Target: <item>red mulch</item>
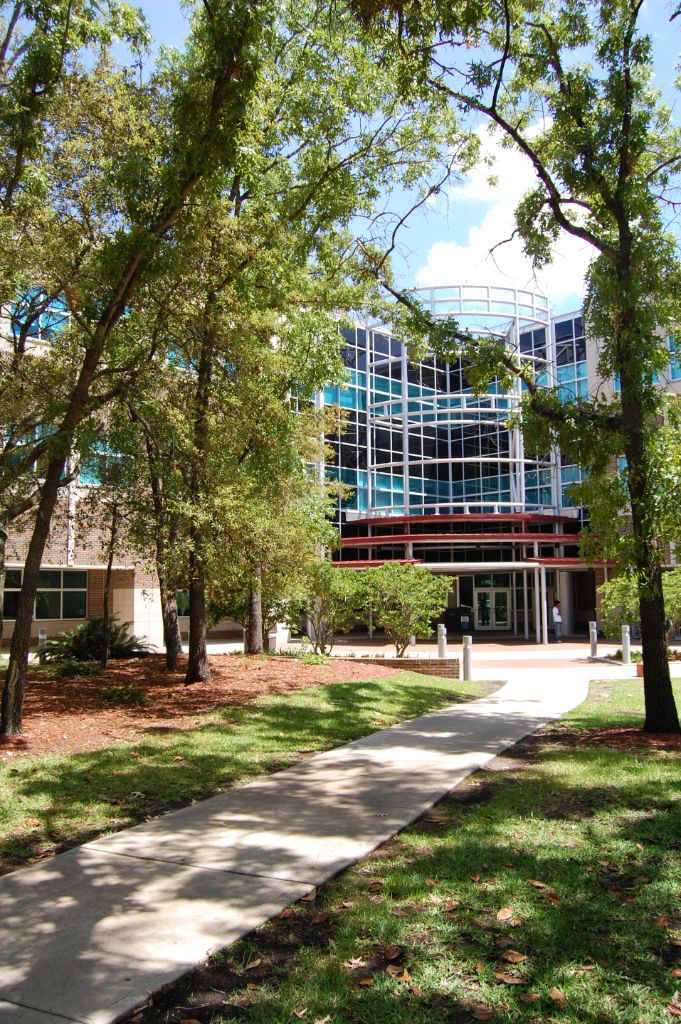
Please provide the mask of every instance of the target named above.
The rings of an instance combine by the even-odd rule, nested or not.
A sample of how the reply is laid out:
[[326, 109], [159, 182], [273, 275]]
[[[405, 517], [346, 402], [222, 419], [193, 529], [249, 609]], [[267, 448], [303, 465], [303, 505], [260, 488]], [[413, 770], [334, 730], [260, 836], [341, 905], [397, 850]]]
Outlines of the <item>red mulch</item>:
[[660, 734], [644, 733], [639, 727], [631, 726], [624, 727], [614, 727], [606, 729], [595, 729], [587, 730], [585, 735], [587, 741], [627, 750], [655, 749], [681, 752], [681, 735], [675, 734]]
[[[107, 671], [96, 677], [62, 680], [55, 679], [45, 673], [29, 674], [24, 705], [24, 729], [19, 737], [0, 737], [0, 762], [22, 756], [51, 753], [66, 754], [100, 749], [121, 741], [137, 741], [147, 730], [168, 728], [174, 731], [193, 728], [201, 714], [223, 706], [241, 706], [259, 696], [327, 684], [385, 678], [395, 673], [393, 668], [332, 659], [327, 665], [307, 665], [296, 659], [283, 657], [245, 657], [241, 655], [219, 655], [210, 657], [213, 681], [185, 686], [183, 682], [186, 658], [180, 659], [180, 671], [170, 672], [166, 669], [163, 656], [112, 662]], [[111, 685], [133, 685], [143, 690], [151, 703], [142, 707], [111, 707], [102, 701], [102, 692]]]

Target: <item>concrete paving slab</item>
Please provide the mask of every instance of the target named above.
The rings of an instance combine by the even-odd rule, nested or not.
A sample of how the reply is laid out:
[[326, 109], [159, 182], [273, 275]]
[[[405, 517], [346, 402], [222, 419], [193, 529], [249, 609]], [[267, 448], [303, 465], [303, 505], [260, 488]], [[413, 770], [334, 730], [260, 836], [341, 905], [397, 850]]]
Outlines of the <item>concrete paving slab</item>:
[[173, 981], [216, 949], [227, 946], [309, 890], [312, 886], [131, 858], [80, 848], [24, 871], [3, 877], [0, 895], [0, 961], [3, 965], [0, 983], [0, 1022], [24, 1021], [7, 1003], [89, 1024], [106, 1024], [137, 1005], [168, 981]]
[[35, 1010], [28, 1007], [6, 1002], [0, 998], [0, 1020], [9, 1024], [66, 1024], [73, 1021], [73, 1018], [65, 1018], [64, 1016]]

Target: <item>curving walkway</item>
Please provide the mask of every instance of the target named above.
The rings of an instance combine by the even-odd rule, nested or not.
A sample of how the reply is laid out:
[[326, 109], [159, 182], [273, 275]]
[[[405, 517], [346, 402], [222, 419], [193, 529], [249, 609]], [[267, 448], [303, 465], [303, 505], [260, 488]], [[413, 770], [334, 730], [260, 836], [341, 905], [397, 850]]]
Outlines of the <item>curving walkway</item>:
[[195, 966], [216, 948], [227, 946], [405, 827], [478, 768], [524, 736], [583, 701], [590, 677], [631, 674], [631, 670], [580, 664], [517, 669], [498, 662], [477, 676], [512, 680], [489, 697], [425, 715], [312, 758], [295, 767], [128, 830], [88, 844], [33, 867], [0, 878], [0, 1023], [5, 1024], [108, 1024], [145, 1001], [150, 994]]

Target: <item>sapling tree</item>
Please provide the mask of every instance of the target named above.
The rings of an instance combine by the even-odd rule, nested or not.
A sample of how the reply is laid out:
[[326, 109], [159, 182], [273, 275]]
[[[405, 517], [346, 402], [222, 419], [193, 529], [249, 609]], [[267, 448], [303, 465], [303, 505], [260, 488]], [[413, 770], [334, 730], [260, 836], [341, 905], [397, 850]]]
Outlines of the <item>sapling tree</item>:
[[436, 576], [425, 567], [388, 562], [378, 568], [364, 570], [362, 574], [365, 588], [365, 604], [372, 609], [374, 623], [379, 629], [383, 629], [396, 648], [397, 657], [402, 657], [412, 637], [426, 639], [432, 636], [434, 620], [440, 616], [447, 606], [447, 599], [453, 583], [453, 576]]

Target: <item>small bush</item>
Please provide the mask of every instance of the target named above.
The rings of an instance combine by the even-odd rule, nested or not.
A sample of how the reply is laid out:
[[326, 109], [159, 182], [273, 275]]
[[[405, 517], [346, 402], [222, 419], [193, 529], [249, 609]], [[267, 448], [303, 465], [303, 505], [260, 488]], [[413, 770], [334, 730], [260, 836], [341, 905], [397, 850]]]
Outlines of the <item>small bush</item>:
[[[89, 619], [72, 630], [60, 633], [57, 637], [47, 641], [43, 649], [46, 662], [81, 661], [99, 661], [102, 655], [102, 638], [103, 620], [101, 616]], [[113, 616], [109, 623], [109, 657], [115, 659], [145, 656], [150, 653], [150, 647], [140, 638], [128, 632], [128, 623], [118, 623]]]
[[138, 687], [133, 685], [123, 686], [112, 686], [106, 688], [102, 694], [102, 700], [107, 704], [111, 706], [144, 706], [150, 703], [146, 694]]
[[57, 662], [52, 672], [54, 678], [74, 678], [99, 675], [101, 672], [101, 667], [97, 664], [73, 660], [72, 658]]
[[308, 665], [326, 665], [329, 661], [329, 655], [317, 654], [311, 652], [299, 655], [299, 660]]

